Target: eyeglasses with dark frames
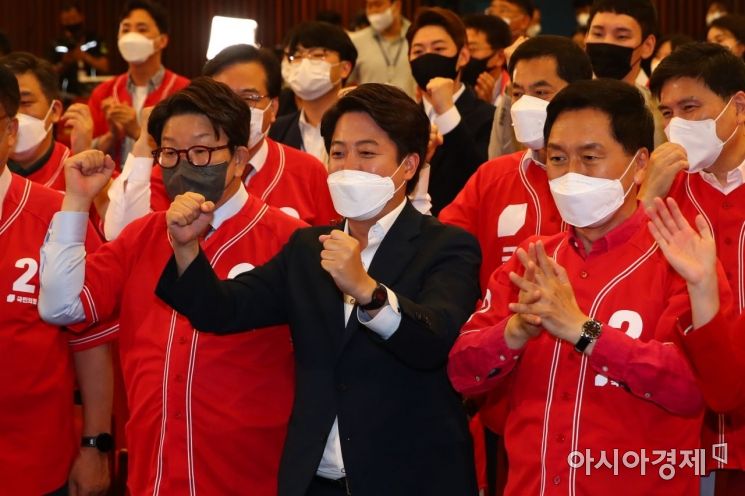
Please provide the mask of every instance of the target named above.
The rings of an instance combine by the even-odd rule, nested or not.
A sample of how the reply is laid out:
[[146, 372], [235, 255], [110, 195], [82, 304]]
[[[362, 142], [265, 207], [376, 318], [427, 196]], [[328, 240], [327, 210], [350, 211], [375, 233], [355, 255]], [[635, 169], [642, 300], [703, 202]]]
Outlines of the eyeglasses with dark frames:
[[198, 145], [190, 147], [187, 149], [178, 149], [171, 147], [164, 147], [158, 148], [152, 151], [152, 155], [157, 164], [164, 168], [172, 168], [177, 165], [182, 155], [186, 155], [186, 159], [192, 166], [199, 167], [203, 167], [211, 165], [212, 153], [221, 150], [234, 148], [230, 145], [226, 144], [221, 146], [213, 147]]

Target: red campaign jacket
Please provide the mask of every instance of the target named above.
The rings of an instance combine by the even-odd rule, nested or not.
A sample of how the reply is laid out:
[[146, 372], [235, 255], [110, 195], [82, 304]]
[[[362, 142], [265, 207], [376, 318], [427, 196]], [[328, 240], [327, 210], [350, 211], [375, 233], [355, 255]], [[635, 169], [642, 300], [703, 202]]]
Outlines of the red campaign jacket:
[[[646, 217], [641, 209], [595, 244], [587, 257], [571, 231], [543, 238], [548, 254], [566, 269], [581, 310], [605, 325], [591, 357], [575, 352], [572, 344], [556, 339], [545, 331], [518, 352], [508, 349], [504, 339], [504, 328], [511, 315], [506, 304], [517, 300], [517, 288], [508, 280], [509, 271], [522, 272], [520, 263], [515, 256], [494, 273], [490, 281], [481, 310], [472, 315], [450, 353], [448, 372], [455, 389], [465, 394], [479, 394], [495, 388], [505, 388], [509, 403], [504, 439], [511, 465], [505, 494], [602, 494], [606, 495], [653, 494], [698, 495], [699, 483], [694, 468], [679, 466], [680, 456], [675, 461], [676, 477], [666, 481], [660, 475], [661, 465], [653, 465], [655, 450], [698, 450], [703, 401], [691, 367], [677, 343], [683, 330], [690, 326], [690, 308], [685, 283], [670, 267], [648, 231]], [[615, 448], [621, 457], [629, 451], [652, 459], [645, 464], [646, 476], [641, 474], [641, 466], [628, 467], [619, 460], [617, 477], [612, 469], [592, 465], [570, 466], [569, 455], [589, 451], [598, 461], [604, 450], [611, 460]]]
[[[64, 328], [46, 323], [40, 319], [38, 312], [40, 250], [53, 215], [61, 207], [62, 195], [12, 173], [9, 188], [2, 202], [0, 219], [0, 385], [0, 495], [47, 494], [65, 485], [74, 459], [79, 451], [79, 441], [74, 428], [74, 407], [73, 403], [74, 375], [71, 352], [85, 350], [114, 339], [115, 326], [103, 324], [79, 334], [72, 334]], [[89, 223], [85, 250], [93, 252], [100, 244]]]
[[493, 159], [480, 166], [453, 201], [441, 211], [438, 217], [441, 222], [460, 226], [478, 238], [483, 258], [480, 274], [482, 291], [486, 289], [491, 274], [512, 256], [517, 246], [529, 236], [538, 235], [553, 235], [562, 230], [563, 224], [550, 192], [545, 169], [530, 158], [530, 152], [521, 151]]
[[[684, 215], [693, 226], [697, 214], [703, 215], [714, 234], [718, 258], [723, 266], [726, 278], [732, 291], [733, 299], [722, 301], [723, 314], [734, 313], [729, 317], [722, 317], [718, 326], [711, 326], [715, 331], [708, 334], [699, 330], [688, 334], [683, 342], [687, 352], [701, 372], [702, 386], [710, 405], [725, 414], [707, 413], [704, 428], [704, 444], [710, 450], [714, 444], [727, 444], [727, 463], [710, 461], [709, 469], [732, 469], [745, 470], [745, 398], [742, 387], [738, 386], [738, 378], [745, 376], [745, 369], [737, 365], [743, 363], [741, 353], [745, 346], [745, 318], [736, 320], [734, 316], [745, 314], [745, 186], [741, 186], [726, 195], [704, 181], [701, 174], [681, 173], [676, 179], [669, 193], [679, 204]], [[723, 367], [728, 367], [734, 375], [722, 374]], [[711, 342], [723, 338], [726, 344]], [[719, 331], [724, 328], [729, 329], [729, 333]], [[720, 353], [712, 353], [716, 349]]]
[[[113, 97], [115, 102], [125, 104], [132, 105], [132, 98], [127, 89], [128, 73], [124, 73], [98, 85], [89, 96], [88, 104], [94, 124], [93, 133], [94, 139], [108, 132], [109, 128], [102, 107], [102, 103], [106, 98]], [[167, 97], [185, 87], [190, 83], [189, 79], [183, 77], [165, 68], [163, 80], [158, 88], [148, 94], [143, 107], [153, 106]], [[113, 156], [117, 161], [119, 160], [121, 143], [117, 143]]]
[[[81, 297], [89, 323], [113, 313], [120, 317], [119, 345], [120, 357], [130, 414], [126, 434], [130, 460], [128, 486], [131, 494], [243, 494], [249, 488], [252, 495], [275, 496], [277, 491], [277, 472], [293, 398], [294, 364], [288, 326], [278, 326], [226, 336], [196, 332], [185, 317], [179, 315], [153, 294], [160, 274], [172, 254], [165, 225], [164, 212], [156, 212], [136, 220], [125, 228], [120, 235], [86, 260], [85, 285]], [[266, 262], [281, 248], [294, 230], [306, 225], [264, 204], [252, 194], [238, 214], [226, 220], [201, 245], [220, 278], [231, 278]]]

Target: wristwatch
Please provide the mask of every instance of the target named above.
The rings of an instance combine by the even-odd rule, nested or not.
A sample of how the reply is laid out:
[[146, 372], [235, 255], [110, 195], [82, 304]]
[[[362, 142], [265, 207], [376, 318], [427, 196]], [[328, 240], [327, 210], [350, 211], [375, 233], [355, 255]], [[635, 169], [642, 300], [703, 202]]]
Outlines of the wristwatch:
[[94, 448], [103, 453], [106, 453], [112, 450], [114, 445], [113, 436], [109, 433], [101, 433], [96, 436], [83, 436], [81, 439], [81, 447]]
[[373, 291], [370, 302], [364, 305], [360, 305], [359, 308], [365, 311], [369, 311], [376, 310], [382, 307], [388, 302], [388, 296], [387, 289], [381, 284], [379, 282]]
[[602, 331], [602, 324], [594, 319], [589, 319], [582, 326], [582, 330], [581, 335], [574, 347], [576, 351], [582, 353], [590, 344], [598, 339]]

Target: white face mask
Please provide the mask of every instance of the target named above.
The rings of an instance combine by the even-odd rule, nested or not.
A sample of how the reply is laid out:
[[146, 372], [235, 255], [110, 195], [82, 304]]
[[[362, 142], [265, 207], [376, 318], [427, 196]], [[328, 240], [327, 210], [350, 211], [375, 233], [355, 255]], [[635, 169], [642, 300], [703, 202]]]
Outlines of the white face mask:
[[388, 202], [394, 195], [406, 182], [402, 182], [400, 186], [395, 187], [392, 177], [396, 174], [403, 164], [402, 161], [392, 175], [385, 177], [363, 171], [353, 170], [340, 170], [329, 175], [327, 181], [332, 201], [336, 211], [344, 217], [351, 220], [362, 221], [370, 219], [380, 213]]
[[527, 147], [534, 150], [538, 150], [544, 147], [544, 127], [547, 116], [547, 107], [550, 102], [528, 95], [523, 95], [511, 107], [510, 111], [516, 139], [521, 143]]
[[329, 62], [321, 60], [312, 62], [305, 57], [299, 64], [291, 64], [289, 76], [287, 82], [295, 94], [304, 100], [314, 100], [327, 93], [333, 89], [334, 84], [331, 80], [330, 72], [332, 66]]
[[34, 149], [46, 138], [52, 127], [52, 123], [45, 125], [46, 120], [52, 112], [54, 100], [43, 120], [21, 113], [16, 114], [19, 126], [18, 125], [17, 139], [14, 150], [15, 154], [24, 154]]
[[673, 116], [665, 130], [665, 134], [670, 142], [681, 145], [686, 151], [689, 164], [688, 173], [694, 173], [705, 169], [712, 165], [720, 155], [725, 144], [730, 141], [737, 131], [738, 125], [728, 139], [723, 142], [716, 133], [716, 121], [721, 117], [732, 101], [731, 99], [715, 119], [706, 119], [698, 121], [688, 120]]
[[130, 32], [121, 36], [118, 40], [118, 48], [124, 60], [130, 63], [141, 63], [145, 61], [155, 52], [154, 41], [140, 33], [134, 32]]
[[264, 138], [266, 134], [263, 130], [263, 124], [265, 109], [251, 108], [250, 133], [248, 147], [250, 150]]
[[390, 7], [384, 11], [384, 12], [366, 15], [371, 26], [376, 32], [380, 33], [384, 31], [390, 27], [393, 22], [394, 18], [393, 16], [392, 7]]
[[631, 191], [633, 184], [625, 192], [621, 181], [634, 163], [639, 152], [636, 153], [619, 179], [597, 178], [571, 172], [550, 181], [549, 185], [553, 198], [563, 220], [569, 224], [579, 228], [602, 224], [606, 220], [612, 216], [623, 204], [627, 195]]

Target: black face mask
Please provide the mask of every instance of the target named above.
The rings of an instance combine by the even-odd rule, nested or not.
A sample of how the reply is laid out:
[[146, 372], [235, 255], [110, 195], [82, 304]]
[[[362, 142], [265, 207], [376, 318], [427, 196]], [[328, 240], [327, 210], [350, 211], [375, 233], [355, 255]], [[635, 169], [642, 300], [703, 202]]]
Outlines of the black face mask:
[[77, 23], [73, 24], [63, 25], [65, 31], [69, 32], [72, 36], [76, 37], [81, 34], [83, 28], [83, 24], [81, 23]]
[[421, 90], [426, 90], [426, 87], [430, 80], [439, 77], [450, 79], [455, 79], [457, 73], [456, 68], [456, 64], [458, 56], [448, 57], [433, 53], [427, 53], [411, 61], [410, 64], [413, 76]]
[[225, 189], [225, 182], [229, 162], [206, 166], [194, 166], [182, 158], [175, 167], [162, 169], [164, 186], [171, 201], [178, 195], [188, 192], [194, 192], [203, 195], [207, 201], [218, 202], [222, 196]]
[[484, 58], [479, 59], [472, 57], [466, 65], [461, 68], [461, 80], [462, 82], [471, 86], [475, 86], [479, 76], [484, 72], [488, 72], [491, 68], [487, 66], [488, 61], [495, 54], [492, 54]]
[[586, 43], [586, 51], [590, 59], [595, 75], [600, 78], [608, 78], [620, 80], [624, 78], [631, 71], [632, 65], [631, 58], [635, 48], [627, 47], [606, 43]]

